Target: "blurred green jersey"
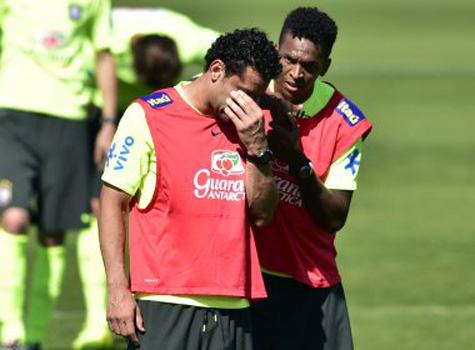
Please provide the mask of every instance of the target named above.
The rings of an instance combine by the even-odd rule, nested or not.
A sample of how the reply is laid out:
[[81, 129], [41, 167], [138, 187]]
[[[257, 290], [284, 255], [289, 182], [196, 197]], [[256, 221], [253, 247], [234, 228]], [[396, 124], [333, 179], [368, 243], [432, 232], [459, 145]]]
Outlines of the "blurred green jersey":
[[95, 52], [110, 49], [111, 38], [110, 0], [0, 0], [0, 25], [2, 29], [1, 42], [0, 75], [0, 108], [8, 108], [43, 113], [67, 119], [86, 119], [86, 105], [91, 101], [94, 90], [94, 76], [92, 71], [91, 58]]
[[133, 59], [131, 49], [132, 38], [138, 35], [156, 34], [166, 36], [174, 40], [177, 46], [180, 59], [183, 64], [200, 63], [204, 61], [204, 57], [208, 49], [220, 34], [216, 31], [200, 26], [185, 15], [163, 8], [114, 8], [113, 13], [114, 42], [112, 48], [114, 55], [119, 83], [119, 94], [118, 98], [119, 110], [125, 110], [128, 104], [139, 97], [151, 92], [152, 88], [139, 83], [133, 68]]

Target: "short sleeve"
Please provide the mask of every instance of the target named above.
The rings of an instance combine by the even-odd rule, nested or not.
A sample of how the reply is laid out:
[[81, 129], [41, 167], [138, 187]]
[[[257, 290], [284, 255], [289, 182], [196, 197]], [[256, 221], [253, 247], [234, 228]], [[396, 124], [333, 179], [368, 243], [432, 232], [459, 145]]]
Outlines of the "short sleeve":
[[134, 197], [142, 184], [143, 180], [149, 172], [151, 159], [155, 157], [152, 138], [148, 127], [143, 108], [137, 103], [133, 103], [126, 110], [119, 124], [107, 157], [105, 169], [102, 178], [103, 181], [119, 189]]
[[357, 182], [359, 171], [363, 146], [363, 139], [360, 138], [344, 152], [342, 156], [335, 161], [331, 166], [327, 177], [325, 181], [325, 186], [330, 189], [341, 190], [348, 190], [353, 191], [357, 189]]
[[92, 25], [91, 31], [93, 47], [94, 47], [95, 51], [100, 51], [107, 50], [111, 49], [112, 41], [112, 29], [111, 0], [97, 0], [97, 10], [94, 14], [91, 25]]

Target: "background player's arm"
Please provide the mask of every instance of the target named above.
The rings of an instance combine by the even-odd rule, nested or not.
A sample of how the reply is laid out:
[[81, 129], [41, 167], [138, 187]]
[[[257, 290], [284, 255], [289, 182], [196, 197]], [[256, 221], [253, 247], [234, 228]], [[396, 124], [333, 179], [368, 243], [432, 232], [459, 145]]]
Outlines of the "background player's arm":
[[115, 130], [115, 121], [117, 114], [117, 85], [114, 62], [111, 52], [112, 41], [111, 8], [111, 0], [97, 0], [94, 4], [94, 16], [91, 20], [89, 29], [92, 45], [96, 53], [96, 70], [97, 84], [100, 90], [103, 100], [102, 117], [104, 122], [96, 138], [94, 154], [94, 159], [96, 164], [99, 168], [103, 167]]
[[[246, 199], [251, 219], [256, 226], [261, 227], [269, 223], [273, 218], [274, 211], [277, 206], [279, 199], [279, 193], [274, 181], [271, 169], [269, 164], [254, 164], [248, 161], [246, 167], [246, 180], [245, 187]], [[254, 101], [242, 91], [233, 91], [230, 98], [226, 101], [228, 106], [224, 111], [236, 126], [240, 138], [250, 155], [257, 156], [268, 147], [264, 129], [264, 117], [262, 111]]]
[[[344, 226], [349, 210], [353, 191], [341, 190], [331, 190], [327, 188], [314, 172], [309, 178], [303, 179], [296, 177], [300, 192], [304, 205], [313, 219], [326, 230], [329, 232], [335, 232], [340, 230]], [[268, 134], [269, 143], [276, 157], [280, 160], [288, 164], [291, 168], [302, 159], [306, 157], [300, 145], [298, 127], [295, 119], [291, 116], [285, 117], [281, 114], [277, 115], [273, 112], [273, 120], [270, 124], [272, 128]]]
[[100, 168], [102, 168], [116, 128], [115, 126], [117, 111], [117, 83], [115, 71], [114, 60], [112, 54], [108, 51], [103, 50], [103, 51], [97, 53], [96, 63], [97, 71], [97, 84], [101, 92], [103, 98], [102, 117], [102, 125], [96, 140], [94, 158], [96, 165]]

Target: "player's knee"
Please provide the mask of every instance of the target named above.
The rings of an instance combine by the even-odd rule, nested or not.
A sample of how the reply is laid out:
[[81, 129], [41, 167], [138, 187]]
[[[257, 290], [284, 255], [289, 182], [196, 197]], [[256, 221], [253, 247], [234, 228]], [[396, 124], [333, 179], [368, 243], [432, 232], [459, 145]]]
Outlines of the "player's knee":
[[29, 214], [27, 210], [20, 208], [10, 208], [5, 211], [2, 216], [1, 220], [1, 224], [4, 230], [10, 233], [21, 234], [25, 233], [28, 229], [30, 222], [29, 218]]
[[64, 244], [64, 232], [50, 232], [46, 233], [40, 233], [38, 236], [38, 240], [41, 246], [49, 247], [60, 246]]

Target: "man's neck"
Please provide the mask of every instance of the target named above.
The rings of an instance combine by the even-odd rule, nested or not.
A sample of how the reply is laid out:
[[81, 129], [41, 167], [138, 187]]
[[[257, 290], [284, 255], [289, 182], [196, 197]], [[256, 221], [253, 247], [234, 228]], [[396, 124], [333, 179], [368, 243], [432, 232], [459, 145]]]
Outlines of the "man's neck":
[[207, 96], [207, 88], [205, 79], [203, 75], [198, 78], [189, 84], [183, 85], [183, 90], [186, 96], [187, 101], [197, 110], [202, 114], [210, 117], [214, 117], [214, 111], [210, 105]]

